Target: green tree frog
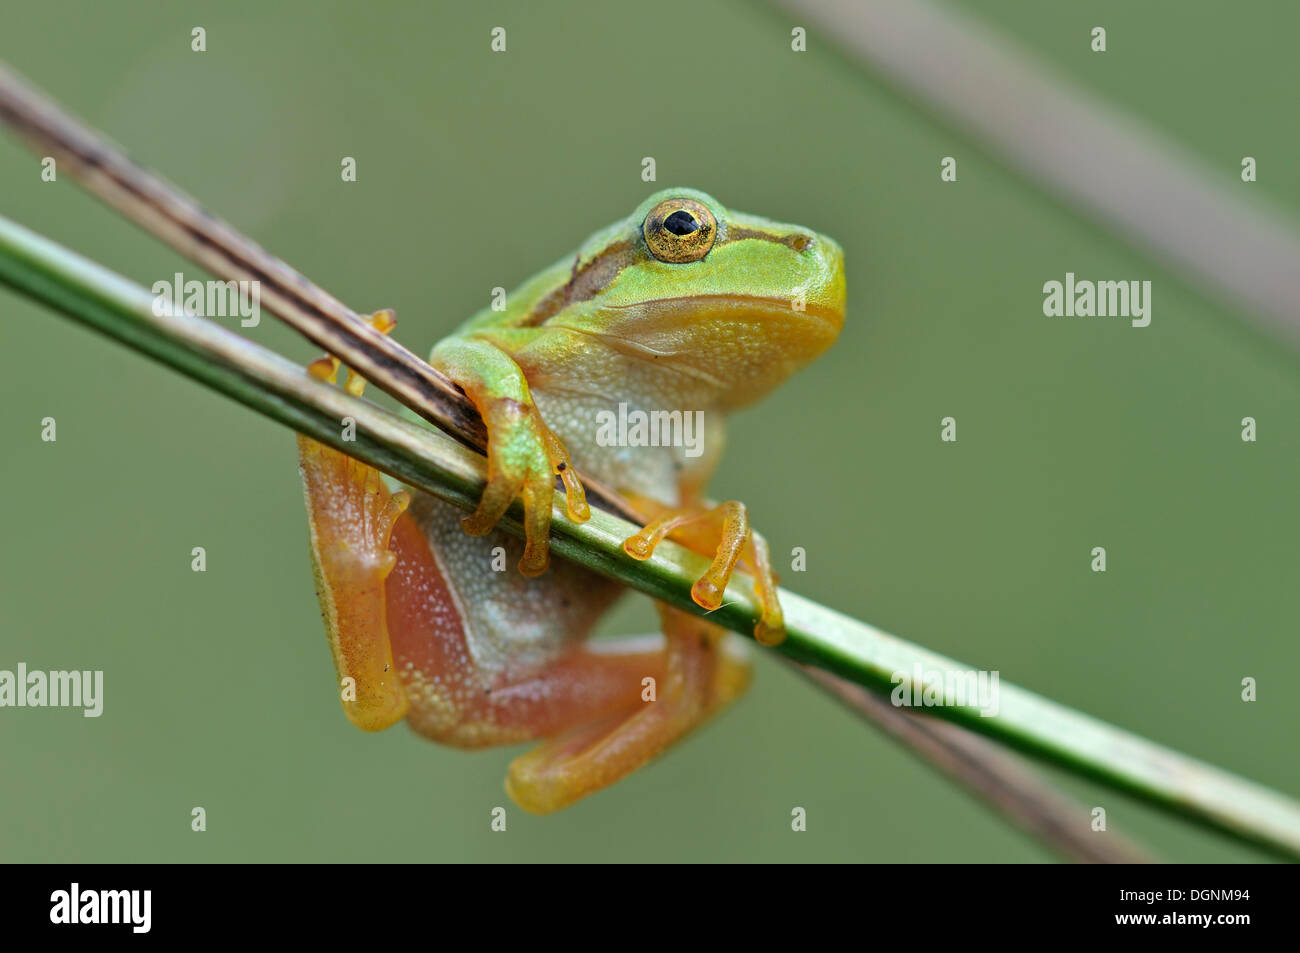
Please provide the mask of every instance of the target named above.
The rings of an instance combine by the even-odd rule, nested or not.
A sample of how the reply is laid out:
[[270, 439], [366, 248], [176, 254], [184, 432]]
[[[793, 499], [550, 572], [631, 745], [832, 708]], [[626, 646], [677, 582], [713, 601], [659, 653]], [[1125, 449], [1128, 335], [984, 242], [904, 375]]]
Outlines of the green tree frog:
[[[487, 424], [488, 480], [472, 515], [419, 491], [390, 492], [375, 469], [304, 437], [298, 442], [317, 590], [339, 677], [353, 689], [344, 694], [344, 712], [360, 728], [379, 731], [404, 717], [416, 733], [466, 749], [545, 739], [510, 764], [505, 788], [518, 805], [538, 814], [563, 808], [643, 765], [743, 692], [750, 675], [743, 641], [700, 617], [659, 604], [662, 635], [590, 642], [587, 635], [624, 588], [578, 565], [559, 560], [549, 570], [547, 541], [557, 476], [564, 486], [568, 513], [578, 521], [589, 516], [580, 478], [585, 472], [624, 495], [650, 522], [624, 544], [630, 558], [645, 559], [668, 536], [714, 560], [691, 594], [704, 608], [717, 608], [735, 566], [753, 573], [763, 610], [755, 637], [773, 644], [785, 635], [768, 549], [738, 502], [713, 505], [701, 495], [722, 449], [724, 415], [761, 397], [832, 344], [843, 324], [845, 292], [842, 251], [834, 241], [810, 230], [732, 211], [701, 191], [674, 189], [653, 194], [629, 217], [593, 235], [573, 254], [533, 277], [507, 298], [504, 310], [485, 309], [435, 346], [429, 361], [463, 389]], [[694, 414], [703, 424], [693, 449], [661, 440], [598, 438], [608, 414]], [[494, 528], [503, 512], [522, 496], [526, 541]], [[519, 572], [493, 570], [498, 546], [518, 562]], [[385, 333], [392, 325], [390, 312], [371, 319]], [[336, 360], [316, 372], [333, 380]], [[365, 383], [349, 377], [348, 387], [357, 394]]]

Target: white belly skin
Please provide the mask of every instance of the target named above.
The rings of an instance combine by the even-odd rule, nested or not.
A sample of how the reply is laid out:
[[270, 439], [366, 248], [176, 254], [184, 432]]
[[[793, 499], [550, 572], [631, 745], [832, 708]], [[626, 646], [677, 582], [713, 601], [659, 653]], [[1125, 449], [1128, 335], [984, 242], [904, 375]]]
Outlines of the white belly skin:
[[[523, 541], [499, 530], [482, 537], [470, 537], [459, 525], [465, 512], [428, 494], [413, 490], [409, 513], [417, 521], [456, 602], [465, 627], [466, 642], [475, 665], [484, 676], [516, 680], [545, 667], [583, 641], [593, 625], [622, 593], [623, 587], [576, 564], [552, 556], [550, 568], [540, 577], [528, 579], [515, 569], [523, 551]], [[504, 559], [497, 558], [492, 550], [504, 547]]]

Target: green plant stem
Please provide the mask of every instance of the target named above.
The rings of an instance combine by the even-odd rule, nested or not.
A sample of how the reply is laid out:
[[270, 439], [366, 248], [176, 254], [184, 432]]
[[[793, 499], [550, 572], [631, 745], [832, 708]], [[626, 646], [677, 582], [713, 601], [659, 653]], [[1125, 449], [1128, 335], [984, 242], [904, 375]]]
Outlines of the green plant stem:
[[[299, 366], [199, 317], [152, 314], [153, 298], [146, 289], [10, 221], [0, 218], [0, 280], [30, 297], [193, 378], [283, 424], [378, 467], [403, 482], [470, 510], [483, 486], [484, 458], [445, 435], [408, 421], [314, 379]], [[985, 718], [974, 705], [944, 705], [928, 709], [929, 713], [1092, 779], [1136, 795], [1166, 809], [1281, 854], [1300, 858], [1300, 805], [1278, 793], [1001, 681], [998, 687], [998, 714]], [[776, 652], [886, 695], [918, 666], [927, 673], [965, 673], [968, 667], [782, 589], [788, 637]], [[690, 587], [708, 565], [704, 558], [668, 541], [645, 563], [626, 557], [620, 544], [636, 527], [599, 510], [583, 525], [568, 520], [560, 495], [554, 500], [553, 551], [665, 602], [704, 614], [690, 599]], [[708, 618], [744, 635], [753, 632], [759, 607], [747, 579], [737, 577], [727, 591], [727, 602]], [[342, 440], [340, 422], [346, 416], [356, 420], [356, 441]], [[517, 505], [501, 524], [508, 532], [522, 534]]]

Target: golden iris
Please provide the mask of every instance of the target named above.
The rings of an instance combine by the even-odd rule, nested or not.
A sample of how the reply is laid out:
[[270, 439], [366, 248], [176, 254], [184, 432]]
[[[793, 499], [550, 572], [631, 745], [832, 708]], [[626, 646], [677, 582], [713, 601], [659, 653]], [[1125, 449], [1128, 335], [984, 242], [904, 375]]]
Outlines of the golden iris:
[[668, 263], [687, 263], [701, 260], [708, 254], [716, 238], [717, 224], [712, 212], [701, 203], [687, 198], [666, 199], [650, 211], [643, 225], [643, 233], [648, 249], [658, 260]]

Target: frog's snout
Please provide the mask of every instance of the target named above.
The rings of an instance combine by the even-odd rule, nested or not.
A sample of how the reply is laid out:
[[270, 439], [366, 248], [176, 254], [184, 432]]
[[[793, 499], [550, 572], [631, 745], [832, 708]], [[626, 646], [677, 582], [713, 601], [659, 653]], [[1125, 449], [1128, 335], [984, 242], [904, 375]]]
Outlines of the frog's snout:
[[843, 325], [846, 307], [846, 289], [843, 251], [839, 244], [826, 236], [810, 233], [807, 237], [808, 243], [801, 253], [810, 257], [810, 279], [806, 292], [806, 307], [809, 313], [827, 322], [834, 334], [838, 334]]

